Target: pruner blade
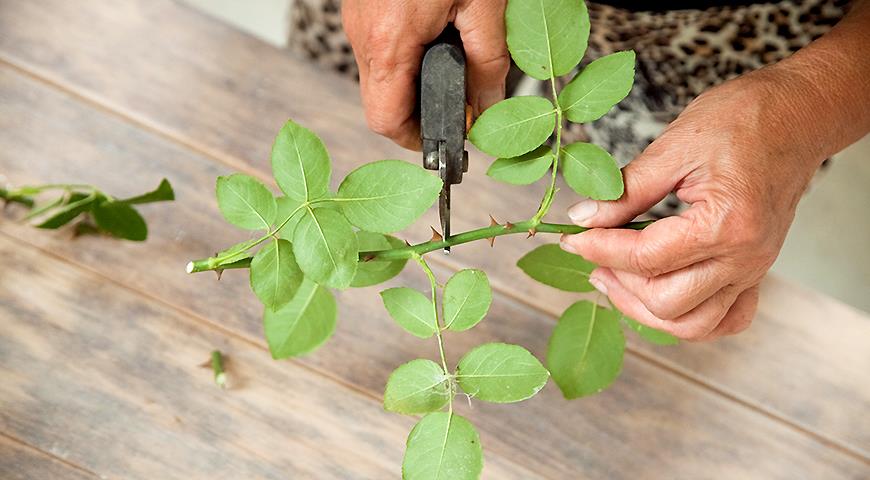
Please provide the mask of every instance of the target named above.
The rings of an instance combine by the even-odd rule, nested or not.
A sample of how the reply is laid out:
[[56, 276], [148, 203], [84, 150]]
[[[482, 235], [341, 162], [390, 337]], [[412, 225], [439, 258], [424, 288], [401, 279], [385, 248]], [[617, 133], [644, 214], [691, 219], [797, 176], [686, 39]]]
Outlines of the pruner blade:
[[[451, 185], [461, 183], [462, 175], [468, 168], [468, 158], [465, 149], [466, 119], [466, 100], [465, 57], [457, 31], [451, 26], [427, 50], [423, 59], [420, 78], [420, 114], [421, 134], [425, 169], [438, 170], [443, 186], [439, 199], [439, 209], [442, 232], [445, 239], [450, 238], [450, 193]], [[449, 247], [445, 247], [445, 253], [449, 252]]]

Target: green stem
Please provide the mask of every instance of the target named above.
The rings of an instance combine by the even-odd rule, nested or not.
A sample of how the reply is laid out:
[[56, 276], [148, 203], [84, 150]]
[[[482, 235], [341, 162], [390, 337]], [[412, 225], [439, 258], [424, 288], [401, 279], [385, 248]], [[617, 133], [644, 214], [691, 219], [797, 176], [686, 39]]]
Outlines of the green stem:
[[536, 225], [540, 222], [550, 209], [556, 192], [556, 183], [560, 157], [561, 153], [562, 117], [562, 111], [558, 101], [558, 96], [555, 85], [555, 79], [551, 73], [550, 82], [552, 98], [556, 109], [556, 138], [553, 146], [554, 156], [550, 183], [543, 197], [539, 208], [535, 215], [532, 217], [531, 222]]
[[14, 203], [18, 203], [24, 205], [28, 207], [34, 207], [35, 201], [29, 196], [20, 194], [15, 192], [11, 192], [3, 188], [0, 188], [0, 198], [7, 202]]
[[[447, 366], [443, 337], [442, 332], [444, 328], [442, 325], [441, 317], [438, 313], [437, 302], [437, 281], [433, 272], [426, 261], [421, 255], [418, 254], [413, 257], [417, 263], [421, 266], [430, 282], [431, 294], [431, 298], [433, 307], [433, 311], [436, 321], [436, 335], [442, 367], [445, 375], [449, 377], [450, 371]], [[452, 412], [452, 404], [454, 393], [452, 380], [448, 380], [448, 394], [450, 399], [449, 408], [449, 412]]]
[[224, 370], [222, 354], [219, 350], [214, 350], [211, 354], [211, 365], [214, 375], [214, 380], [217, 385], [222, 388], [226, 388], [226, 375]]
[[[252, 258], [245, 258], [226, 264], [222, 263], [229, 258], [237, 256], [240, 252], [236, 252], [221, 256], [216, 256], [190, 262], [187, 266], [187, 272], [192, 273], [213, 270], [221, 270], [243, 268], [248, 268]], [[308, 208], [311, 202], [304, 202], [295, 209], [275, 228], [269, 231], [247, 247], [247, 251], [253, 248], [276, 235], [292, 218], [295, 214], [303, 208]]]
[[[465, 232], [440, 240], [433, 240], [415, 245], [393, 249], [385, 250], [359, 252], [360, 261], [384, 260], [382, 261], [408, 259], [450, 246], [454, 246], [474, 241], [487, 239], [510, 234], [531, 234], [542, 233], [575, 234], [585, 232], [588, 228], [567, 224], [538, 223], [536, 226], [532, 219], [514, 224], [496, 225]], [[188, 264], [188, 273], [194, 273], [213, 270], [239, 269], [249, 267], [251, 259], [247, 258], [223, 265], [215, 263], [216, 257], [194, 260]], [[652, 221], [642, 221], [628, 223], [619, 228], [640, 230], [649, 225]]]

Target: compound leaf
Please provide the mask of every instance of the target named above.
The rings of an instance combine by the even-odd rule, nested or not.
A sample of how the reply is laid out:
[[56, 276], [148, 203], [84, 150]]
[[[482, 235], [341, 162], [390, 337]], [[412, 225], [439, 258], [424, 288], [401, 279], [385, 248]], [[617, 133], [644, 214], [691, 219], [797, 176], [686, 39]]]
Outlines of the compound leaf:
[[568, 120], [578, 123], [583, 123], [596, 120], [604, 115], [615, 105], [627, 96], [632, 87], [634, 76], [635, 55], [633, 51], [622, 51], [605, 56], [592, 62], [587, 66], [563, 88], [558, 97], [558, 102]]
[[399, 160], [383, 160], [364, 165], [354, 170], [344, 179], [339, 187], [337, 196], [334, 200], [340, 204], [343, 213], [352, 224], [363, 230], [381, 233], [388, 233], [403, 229], [412, 223], [435, 202], [443, 185], [439, 178], [426, 172], [422, 167]]
[[[399, 274], [407, 263], [407, 259], [390, 261], [381, 261], [375, 260], [359, 262], [351, 287], [364, 287], [378, 284], [388, 280]], [[360, 252], [391, 249], [405, 247], [404, 242], [394, 237], [378, 233], [359, 231], [357, 235]]]
[[293, 299], [303, 280], [303, 274], [296, 262], [291, 243], [283, 239], [277, 239], [259, 250], [252, 260], [250, 267], [250, 284], [254, 292], [267, 309], [275, 311], [281, 308]]
[[514, 0], [508, 2], [505, 14], [507, 44], [512, 57], [517, 66], [531, 77], [542, 80], [567, 74], [578, 64], [586, 50], [590, 27], [589, 16], [584, 2], [580, 0]]
[[358, 248], [357, 237], [351, 226], [339, 212], [324, 208], [315, 209], [306, 207], [293, 233], [293, 250], [297, 263], [306, 277], [324, 286], [341, 289], [349, 287], [356, 271], [358, 258]]
[[276, 359], [298, 356], [312, 351], [324, 343], [334, 332], [337, 314], [336, 302], [328, 289], [306, 279], [302, 283], [290, 302], [277, 311], [273, 311], [267, 308], [264, 313], [264, 330], [271, 354]]
[[260, 182], [254, 178], [243, 174], [235, 174], [228, 176], [222, 176], [217, 179], [216, 191], [219, 208], [226, 220], [238, 227], [250, 230], [269, 229], [274, 221], [276, 212], [276, 202], [270, 191]]
[[556, 244], [547, 244], [536, 248], [522, 257], [516, 264], [528, 275], [537, 281], [561, 290], [576, 292], [586, 292], [595, 290], [588, 280], [591, 273], [597, 266], [577, 255], [566, 252]]
[[556, 111], [551, 102], [545, 98], [534, 96], [522, 96], [507, 99], [499, 102], [487, 109], [474, 123], [468, 134], [468, 139], [480, 150], [494, 157], [515, 157], [526, 153], [540, 146], [551, 134], [555, 126]]
[[618, 313], [588, 301], [581, 301], [573, 304], [562, 315], [550, 338], [547, 353], [547, 365], [555, 381], [566, 398], [571, 399], [593, 394], [599, 392], [611, 384], [618, 376], [622, 367], [625, 344], [625, 340], [619, 324]]
[[99, 228], [115, 237], [135, 241], [144, 241], [147, 237], [147, 226], [144, 220], [138, 212], [130, 205], [113, 201], [104, 201], [95, 205], [92, 211], [93, 218]]
[[544, 387], [549, 377], [549, 372], [529, 351], [520, 346], [502, 343], [488, 343], [477, 347], [466, 354], [459, 362], [456, 372], [457, 381], [465, 392], [475, 398], [489, 402], [502, 403], [518, 402], [533, 396]]
[[439, 410], [446, 406], [450, 399], [449, 384], [449, 377], [437, 363], [426, 359], [417, 359], [402, 365], [392, 372], [386, 386], [384, 396], [384, 408], [388, 411], [404, 414], [414, 414], [427, 413]]
[[462, 417], [452, 412], [434, 412], [428, 414], [417, 423], [408, 436], [402, 468], [403, 480], [478, 480], [483, 467], [483, 455], [479, 436], [472, 424]]
[[483, 271], [474, 269], [465, 269], [456, 273], [447, 283], [444, 289], [443, 300], [444, 323], [445, 327], [455, 331], [463, 331], [471, 328], [483, 319], [489, 309], [492, 299], [492, 292], [487, 276]]
[[289, 120], [281, 129], [276, 137], [271, 154], [273, 174], [279, 187], [285, 195], [300, 202], [312, 200], [322, 197], [327, 194], [331, 170], [330, 160], [325, 147], [320, 139], [311, 131]]
[[403, 328], [410, 333], [421, 338], [430, 338], [438, 329], [434, 306], [431, 300], [418, 291], [407, 287], [398, 287], [385, 290], [380, 293], [386, 308], [394, 320]]
[[525, 185], [533, 183], [541, 178], [548, 170], [552, 164], [554, 157], [552, 149], [546, 145], [542, 145], [536, 149], [517, 157], [503, 158], [499, 158], [492, 163], [487, 171], [487, 175], [497, 180], [516, 185]]
[[598, 200], [616, 200], [622, 196], [624, 188], [622, 174], [616, 162], [609, 153], [600, 147], [591, 143], [575, 142], [562, 148], [562, 172], [566, 182], [576, 193]]

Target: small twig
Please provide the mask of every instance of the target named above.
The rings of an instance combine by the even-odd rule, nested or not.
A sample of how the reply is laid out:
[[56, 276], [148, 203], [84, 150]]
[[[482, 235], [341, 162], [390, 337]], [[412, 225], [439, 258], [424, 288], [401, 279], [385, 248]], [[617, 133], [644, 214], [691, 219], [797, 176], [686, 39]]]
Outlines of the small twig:
[[[542, 233], [574, 234], [584, 232], [588, 228], [567, 224], [539, 223], [533, 226], [531, 220], [512, 224], [490, 226], [453, 235], [446, 239], [432, 240], [422, 243], [394, 249], [375, 251], [365, 251], [358, 253], [361, 261], [410, 259], [417, 255], [421, 255], [447, 247], [467, 243], [472, 241], [488, 239], [504, 235], [535, 232]], [[225, 270], [230, 269], [249, 268], [252, 258], [246, 258], [227, 264], [221, 265], [215, 257], [191, 261], [187, 266], [187, 273], [194, 273], [219, 269]], [[640, 230], [652, 223], [651, 221], [630, 222], [620, 228]]]
[[224, 370], [222, 353], [218, 350], [214, 350], [211, 354], [211, 365], [214, 375], [214, 383], [224, 390], [226, 387], [226, 374]]

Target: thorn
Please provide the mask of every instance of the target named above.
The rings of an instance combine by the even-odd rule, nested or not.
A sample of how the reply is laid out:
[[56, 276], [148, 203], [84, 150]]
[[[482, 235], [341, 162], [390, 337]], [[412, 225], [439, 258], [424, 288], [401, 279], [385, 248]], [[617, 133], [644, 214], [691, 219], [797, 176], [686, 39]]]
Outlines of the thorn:
[[374, 259], [375, 257], [375, 255], [369, 254], [370, 255], [366, 255], [363, 259], [363, 262], [368, 262]]
[[410, 247], [412, 246], [408, 240], [404, 240], [404, 241], [406, 245], [406, 246]]
[[504, 225], [504, 228], [507, 229], [512, 229], [515, 225], [510, 222], [506, 222]]
[[430, 228], [432, 232], [432, 236], [430, 240], [430, 241], [434, 242], [438, 242], [443, 241], [443, 237], [434, 227], [430, 226]]
[[215, 271], [217, 278], [218, 281], [220, 281], [222, 276], [223, 269], [216, 269], [213, 271]]
[[491, 221], [490, 226], [495, 226], [499, 225], [499, 223], [490, 213], [489, 217]]
[[495, 237], [489, 237], [488, 239], [491, 247], [495, 246], [494, 245]]
[[531, 228], [528, 230], [528, 234], [527, 239], [535, 236], [537, 232], [534, 228]]

